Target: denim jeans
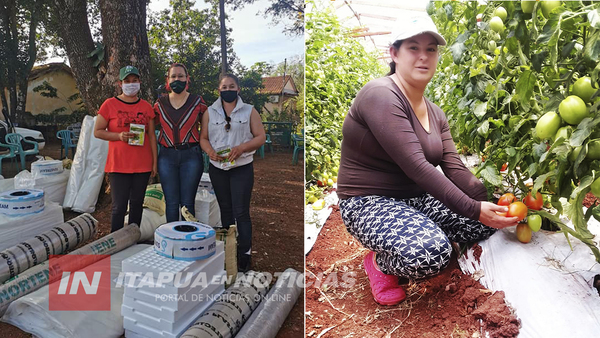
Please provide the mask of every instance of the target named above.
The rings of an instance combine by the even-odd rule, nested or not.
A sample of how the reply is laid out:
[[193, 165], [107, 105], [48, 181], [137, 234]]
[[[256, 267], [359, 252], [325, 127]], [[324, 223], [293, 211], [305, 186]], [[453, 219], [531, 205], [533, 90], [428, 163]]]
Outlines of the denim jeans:
[[116, 231], [122, 228], [124, 224], [124, 218], [127, 211], [127, 206], [129, 201], [129, 225], [134, 223], [139, 226], [142, 218], [143, 208], [143, 203], [145, 196], [146, 189], [150, 176], [151, 172], [143, 173], [109, 173], [112, 203], [111, 228], [111, 233]]
[[238, 234], [238, 256], [245, 254], [251, 249], [252, 235], [252, 227], [250, 215], [250, 203], [252, 190], [254, 181], [253, 170], [253, 162], [249, 164], [227, 170], [218, 169], [210, 163], [209, 170], [210, 177], [220, 209], [222, 225], [226, 228], [233, 224], [237, 224]]
[[188, 149], [180, 150], [161, 146], [158, 161], [158, 171], [166, 203], [166, 218], [167, 222], [174, 222], [180, 220], [180, 207], [186, 206], [190, 213], [195, 215], [195, 198], [196, 194], [203, 170], [203, 165], [202, 151], [198, 145]]

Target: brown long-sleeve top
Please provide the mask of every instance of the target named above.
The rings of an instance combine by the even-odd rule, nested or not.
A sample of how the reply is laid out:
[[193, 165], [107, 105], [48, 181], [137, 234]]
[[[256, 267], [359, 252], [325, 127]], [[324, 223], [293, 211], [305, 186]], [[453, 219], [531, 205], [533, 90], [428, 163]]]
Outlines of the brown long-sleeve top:
[[[398, 198], [408, 198], [415, 197], [427, 192], [442, 202], [453, 211], [475, 220], [479, 219], [481, 205], [479, 201], [487, 201], [487, 192], [485, 187], [465, 166], [458, 156], [445, 115], [438, 106], [425, 99], [429, 120], [429, 132], [423, 128], [407, 99], [389, 76], [371, 81], [360, 90], [343, 124], [343, 136], [337, 193], [341, 199], [357, 196], [377, 195]], [[436, 169], [439, 164], [444, 173]]]

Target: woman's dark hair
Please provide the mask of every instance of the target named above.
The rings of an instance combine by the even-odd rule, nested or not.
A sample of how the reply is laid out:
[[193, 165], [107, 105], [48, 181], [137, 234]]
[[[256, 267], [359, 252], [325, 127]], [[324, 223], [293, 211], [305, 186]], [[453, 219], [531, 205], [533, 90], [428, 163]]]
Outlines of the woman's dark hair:
[[229, 78], [233, 80], [239, 88], [240, 86], [238, 77], [230, 73], [224, 73], [226, 74], [221, 74], [219, 78], [219, 87], [221, 83], [221, 81], [225, 78]]
[[188, 76], [188, 72], [186, 66], [184, 64], [180, 63], [175, 63], [171, 64], [167, 71], [167, 72], [166, 76], [168, 77], [172, 69], [176, 67], [180, 67], [184, 69], [185, 75]]
[[[385, 75], [388, 76], [389, 76], [395, 73], [396, 69], [396, 64], [393, 60], [389, 63], [390, 69], [390, 71]], [[398, 51], [401, 45], [404, 40], [397, 40], [390, 46], [394, 48], [396, 52]]]

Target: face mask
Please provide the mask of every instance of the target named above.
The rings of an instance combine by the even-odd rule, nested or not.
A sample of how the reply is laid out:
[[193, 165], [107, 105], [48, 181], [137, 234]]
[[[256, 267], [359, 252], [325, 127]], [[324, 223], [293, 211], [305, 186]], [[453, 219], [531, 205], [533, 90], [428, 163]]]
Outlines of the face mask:
[[233, 102], [237, 99], [238, 93], [236, 90], [230, 90], [226, 91], [221, 91], [220, 94], [221, 98], [226, 102], [229, 103]]
[[187, 82], [182, 81], [178, 80], [172, 81], [174, 82], [169, 83], [169, 85], [172, 91], [178, 94], [179, 94], [183, 91], [184, 91], [187, 84]]
[[127, 96], [134, 96], [139, 92], [140, 88], [140, 83], [123, 83], [122, 86], [123, 93]]

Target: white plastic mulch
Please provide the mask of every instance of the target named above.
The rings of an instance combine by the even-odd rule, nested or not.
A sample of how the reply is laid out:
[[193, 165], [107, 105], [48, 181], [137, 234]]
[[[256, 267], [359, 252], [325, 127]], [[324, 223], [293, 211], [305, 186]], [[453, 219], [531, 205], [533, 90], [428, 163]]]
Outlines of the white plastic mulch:
[[[324, 208], [318, 211], [313, 210], [312, 204], [305, 205], [305, 211], [304, 218], [305, 226], [304, 232], [305, 244], [304, 243], [305, 256], [309, 253], [317, 239], [319, 233], [332, 211], [331, 205], [337, 205], [339, 200], [334, 190], [333, 192], [324, 197], [325, 204]], [[334, 184], [334, 188], [337, 188], [337, 184]]]

